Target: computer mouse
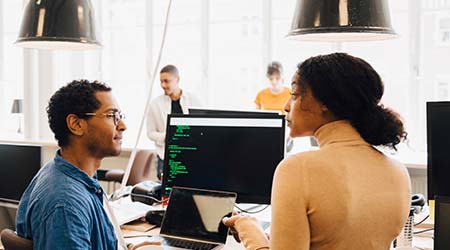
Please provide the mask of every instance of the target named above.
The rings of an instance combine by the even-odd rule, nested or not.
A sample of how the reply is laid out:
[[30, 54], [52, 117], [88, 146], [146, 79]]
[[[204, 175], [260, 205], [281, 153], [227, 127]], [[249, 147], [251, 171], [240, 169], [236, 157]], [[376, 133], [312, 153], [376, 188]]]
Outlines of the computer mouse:
[[162, 220], [164, 216], [165, 210], [151, 210], [147, 212], [145, 217], [146, 221], [150, 224], [155, 225], [159, 227], [161, 226]]

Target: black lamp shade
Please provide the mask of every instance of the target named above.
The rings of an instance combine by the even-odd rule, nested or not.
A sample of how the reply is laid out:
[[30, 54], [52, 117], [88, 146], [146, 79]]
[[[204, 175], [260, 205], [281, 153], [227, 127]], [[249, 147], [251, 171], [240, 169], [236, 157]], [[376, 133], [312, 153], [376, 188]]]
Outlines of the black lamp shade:
[[23, 112], [22, 105], [22, 99], [14, 99], [11, 111], [11, 113], [21, 113]]
[[297, 4], [293, 20], [291, 29], [287, 36], [290, 39], [313, 41], [326, 41], [335, 42], [380, 40], [396, 38], [397, 36], [391, 25], [388, 4], [386, 0], [297, 0]]
[[15, 44], [27, 48], [52, 49], [72, 49], [77, 50], [96, 49], [101, 47], [99, 36], [95, 26], [94, 12], [90, 0], [29, 0], [24, 9], [19, 36]]

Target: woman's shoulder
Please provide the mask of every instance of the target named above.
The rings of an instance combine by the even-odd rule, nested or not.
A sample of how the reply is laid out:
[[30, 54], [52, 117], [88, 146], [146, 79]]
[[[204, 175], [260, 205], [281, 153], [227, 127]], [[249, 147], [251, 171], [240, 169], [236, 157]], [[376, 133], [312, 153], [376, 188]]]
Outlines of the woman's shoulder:
[[294, 171], [299, 171], [300, 168], [308, 168], [314, 164], [319, 159], [320, 159], [322, 153], [318, 150], [313, 150], [315, 151], [309, 151], [301, 152], [294, 154], [290, 155], [284, 159], [283, 160], [280, 164], [280, 167], [284, 168], [286, 172], [287, 171], [291, 170]]
[[270, 93], [270, 89], [267, 87], [262, 89], [258, 92], [257, 96], [258, 95], [266, 95]]

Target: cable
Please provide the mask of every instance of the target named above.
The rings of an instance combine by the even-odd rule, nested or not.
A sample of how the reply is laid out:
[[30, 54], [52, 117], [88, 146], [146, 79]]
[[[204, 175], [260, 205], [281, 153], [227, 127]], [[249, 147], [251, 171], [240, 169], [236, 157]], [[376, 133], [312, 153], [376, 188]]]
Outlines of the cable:
[[143, 198], [150, 199], [159, 204], [163, 202], [162, 201], [157, 199], [157, 198], [147, 195], [139, 194], [131, 193], [131, 196], [134, 196]]
[[422, 224], [425, 220], [429, 218], [430, 215], [428, 215], [419, 222], [413, 225], [416, 226]]
[[420, 231], [416, 231], [412, 233], [414, 234], [419, 234], [430, 231], [434, 230], [434, 228], [428, 228], [430, 229], [425, 229]]
[[160, 48], [158, 56], [151, 79], [146, 104], [138, 132], [137, 138], [133, 149], [130, 156], [121, 184], [121, 188], [125, 188], [127, 182], [129, 178], [133, 162], [136, 156], [137, 148], [142, 132], [145, 119], [147, 115], [149, 109], [151, 98], [152, 91], [155, 79], [159, 66], [161, 59], [166, 37], [169, 19], [172, 0], [169, 0], [165, 21], [162, 39]]
[[[136, 238], [143, 237], [147, 237], [151, 238], [152, 236], [153, 235], [148, 235], [142, 234], [140, 235], [134, 235], [124, 236], [124, 238]], [[157, 228], [155, 227], [151, 229]]]
[[262, 205], [257, 205], [253, 207], [251, 207], [248, 209], [243, 209], [238, 206], [235, 203], [235, 208], [236, 208], [241, 212], [247, 213], [250, 214], [255, 214], [263, 211], [269, 207], [269, 205], [265, 205], [262, 209], [255, 211], [249, 211], [260, 206], [264, 206]]

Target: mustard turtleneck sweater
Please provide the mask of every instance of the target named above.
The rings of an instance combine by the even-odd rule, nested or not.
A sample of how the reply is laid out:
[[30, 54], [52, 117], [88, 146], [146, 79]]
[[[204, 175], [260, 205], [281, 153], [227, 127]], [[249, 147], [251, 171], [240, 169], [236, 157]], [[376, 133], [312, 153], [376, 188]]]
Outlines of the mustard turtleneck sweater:
[[356, 130], [346, 121], [340, 120], [323, 125], [314, 134], [320, 145], [320, 149], [316, 151], [304, 152], [288, 157], [279, 164], [274, 177], [272, 196], [272, 218], [270, 242], [270, 250], [276, 250], [310, 249], [315, 250], [387, 250], [393, 239], [400, 233], [408, 215], [410, 204], [410, 181], [408, 173], [404, 165], [385, 155], [364, 141]]

